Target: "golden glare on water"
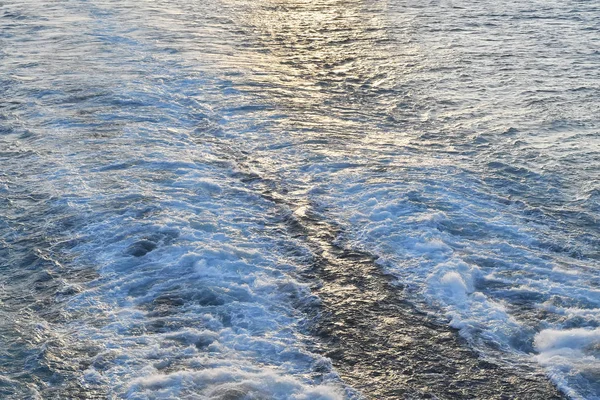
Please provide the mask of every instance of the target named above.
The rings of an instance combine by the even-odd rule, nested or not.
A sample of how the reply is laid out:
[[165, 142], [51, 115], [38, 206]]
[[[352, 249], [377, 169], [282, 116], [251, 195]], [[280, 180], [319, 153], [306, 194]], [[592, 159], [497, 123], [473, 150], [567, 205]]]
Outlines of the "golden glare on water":
[[[250, 111], [252, 119], [292, 134], [331, 138], [332, 145], [318, 151], [353, 151], [349, 148], [357, 144], [380, 152], [387, 146], [403, 146], [415, 138], [406, 131], [414, 131], [419, 123], [430, 116], [432, 112], [420, 110], [407, 84], [412, 79], [422, 54], [413, 32], [411, 18], [390, 10], [388, 1], [376, 2], [327, 0], [311, 1], [278, 1], [268, 0], [249, 2], [242, 0], [221, 0], [212, 12], [227, 15], [222, 21], [217, 17], [188, 28], [198, 45], [176, 41], [179, 57], [184, 56], [196, 66], [201, 65], [220, 74], [227, 83], [227, 90], [246, 96], [242, 105], [238, 100], [228, 109], [240, 112], [227, 118], [232, 125]], [[156, 19], [144, 22], [167, 31], [174, 28], [178, 14], [158, 14]], [[211, 4], [183, 3], [192, 13], [202, 15]], [[221, 106], [227, 102], [227, 98], [219, 100]], [[237, 28], [231, 31], [231, 22]], [[180, 32], [172, 32], [176, 38]], [[334, 146], [337, 137], [339, 146]]]
[[391, 22], [385, 19], [387, 2], [369, 3], [354, 1], [325, 0], [321, 1], [262, 1], [243, 4], [245, 12], [237, 15], [249, 40], [241, 50], [234, 61], [247, 64], [253, 72], [235, 85], [239, 90], [251, 92], [260, 88], [264, 95], [263, 101], [273, 104], [277, 112], [285, 113], [286, 118], [278, 122], [281, 129], [302, 133], [311, 132], [331, 139], [338, 137], [368, 146], [384, 143], [397, 144], [407, 143], [408, 137], [398, 133], [390, 135], [386, 126], [397, 109], [404, 71], [408, 68], [405, 64], [418, 55], [418, 50], [412, 43], [398, 49], [398, 43], [392, 40], [393, 31]]

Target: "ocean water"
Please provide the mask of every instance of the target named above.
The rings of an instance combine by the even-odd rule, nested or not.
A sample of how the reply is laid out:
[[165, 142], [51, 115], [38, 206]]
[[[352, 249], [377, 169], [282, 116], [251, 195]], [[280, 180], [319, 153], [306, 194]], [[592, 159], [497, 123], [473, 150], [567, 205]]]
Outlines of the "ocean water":
[[600, 399], [600, 3], [592, 1], [568, 1], [264, 0], [110, 0], [0, 1], [0, 397], [8, 399], [103, 398], [154, 399], [453, 399], [457, 398]]

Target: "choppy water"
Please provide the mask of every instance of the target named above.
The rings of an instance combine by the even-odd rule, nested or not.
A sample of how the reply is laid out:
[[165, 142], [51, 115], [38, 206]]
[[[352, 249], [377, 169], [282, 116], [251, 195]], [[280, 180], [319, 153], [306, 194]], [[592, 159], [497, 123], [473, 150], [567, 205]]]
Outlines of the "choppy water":
[[350, 398], [600, 398], [600, 5], [593, 1], [504, 1], [322, 0], [24, 1], [0, 0], [0, 397], [12, 399], [45, 398], [333, 399]]

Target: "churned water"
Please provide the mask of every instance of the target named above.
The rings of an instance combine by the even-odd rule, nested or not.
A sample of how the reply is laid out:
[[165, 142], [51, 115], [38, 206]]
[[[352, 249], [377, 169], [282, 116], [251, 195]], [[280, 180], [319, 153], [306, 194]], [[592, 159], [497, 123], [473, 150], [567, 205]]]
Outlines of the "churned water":
[[159, 399], [561, 398], [600, 399], [600, 3], [578, 0], [489, 1], [337, 0], [128, 0], [0, 1], [0, 397], [9, 399], [102, 398]]

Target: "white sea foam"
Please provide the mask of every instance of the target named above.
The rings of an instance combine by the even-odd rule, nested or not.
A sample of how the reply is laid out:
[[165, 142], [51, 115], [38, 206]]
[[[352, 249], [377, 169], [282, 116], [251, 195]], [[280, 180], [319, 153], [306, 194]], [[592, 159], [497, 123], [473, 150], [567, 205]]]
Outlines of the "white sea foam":
[[181, 398], [187, 394], [194, 393], [194, 398], [209, 399], [226, 399], [234, 397], [305, 400], [333, 400], [340, 399], [339, 389], [331, 386], [310, 387], [291, 377], [267, 371], [257, 372], [220, 367], [197, 371], [185, 371], [169, 374], [153, 375], [133, 380], [127, 398], [136, 399], [142, 399], [151, 396], [158, 396], [162, 398]]
[[[76, 248], [82, 262], [94, 263], [101, 276], [85, 290], [70, 299], [68, 311], [84, 314], [70, 326], [72, 338], [82, 342], [90, 341], [101, 348], [82, 378], [87, 386], [110, 386], [113, 394], [134, 399], [151, 398], [197, 398], [218, 399], [233, 395], [277, 399], [333, 399], [345, 396], [328, 361], [306, 350], [299, 328], [301, 316], [294, 310], [295, 305], [315, 302], [307, 286], [296, 281], [288, 272], [297, 268], [273, 251], [268, 236], [252, 237], [251, 229], [256, 229], [253, 220], [260, 221], [269, 213], [267, 203], [242, 191], [232, 197], [223, 197], [222, 192], [234, 190], [235, 181], [225, 178], [201, 186], [201, 193], [192, 185], [185, 184], [187, 175], [195, 176], [193, 169], [187, 172], [179, 168], [172, 196], [166, 191], [163, 199], [153, 202], [153, 206], [169, 211], [141, 220], [117, 213], [92, 219], [85, 227], [86, 240]], [[113, 198], [106, 196], [100, 209], [116, 204]], [[132, 213], [138, 205], [127, 208]]]
[[[336, 176], [335, 186], [330, 186], [319, 197], [321, 203], [334, 210], [330, 215], [347, 228], [344, 238], [347, 246], [360, 248], [380, 256], [379, 263], [407, 284], [407, 294], [414, 294], [416, 301], [423, 294], [430, 306], [443, 310], [450, 323], [483, 354], [500, 349], [506, 354], [506, 361], [532, 358], [543, 366], [562, 389], [574, 397], [589, 396], [597, 390], [594, 381], [598, 367], [597, 355], [567, 358], [580, 351], [585, 344], [593, 348], [597, 333], [586, 328], [569, 329], [579, 325], [595, 326], [598, 322], [600, 294], [589, 282], [597, 274], [591, 265], [584, 261], [559, 257], [551, 258], [544, 250], [528, 246], [537, 240], [536, 227], [523, 225], [516, 208], [495, 204], [482, 192], [476, 193], [477, 184], [467, 176], [449, 185], [440, 179], [417, 188], [410, 182], [425, 173], [432, 177], [438, 174], [435, 168], [424, 170], [407, 167], [403, 175], [415, 177], [398, 179], [388, 175], [388, 189], [384, 190], [380, 181], [375, 180], [373, 189], [365, 182], [363, 191], [357, 190], [354, 175]], [[535, 309], [550, 312], [546, 321]], [[345, 196], [328, 195], [340, 191], [347, 191]], [[563, 339], [577, 348], [566, 347]], [[541, 327], [550, 328], [535, 335]]]
[[575, 328], [562, 330], [554, 329], [546, 329], [536, 334], [534, 344], [539, 354], [535, 357], [538, 362], [548, 368], [550, 374], [561, 388], [572, 397], [576, 399], [599, 399], [598, 391], [600, 387], [600, 329]]
[[582, 351], [588, 350], [595, 351], [600, 350], [600, 329], [591, 329], [577, 328], [565, 330], [547, 329], [542, 331], [536, 335], [534, 344], [537, 350], [541, 353], [552, 354], [568, 352], [572, 354], [573, 350]]

